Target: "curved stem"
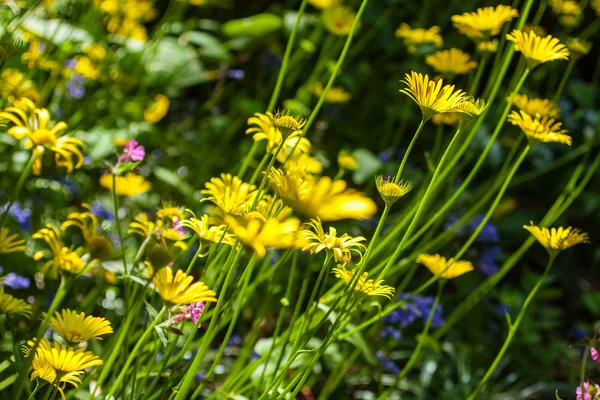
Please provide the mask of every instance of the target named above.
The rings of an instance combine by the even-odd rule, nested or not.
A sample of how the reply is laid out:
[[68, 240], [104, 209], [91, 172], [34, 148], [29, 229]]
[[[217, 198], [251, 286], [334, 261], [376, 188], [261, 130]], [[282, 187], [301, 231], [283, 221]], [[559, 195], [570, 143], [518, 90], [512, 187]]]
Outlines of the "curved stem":
[[394, 183], [398, 184], [401, 178], [402, 173], [410, 153], [422, 129], [426, 122], [427, 121], [423, 118], [420, 123], [404, 155], [395, 177], [394, 179]]

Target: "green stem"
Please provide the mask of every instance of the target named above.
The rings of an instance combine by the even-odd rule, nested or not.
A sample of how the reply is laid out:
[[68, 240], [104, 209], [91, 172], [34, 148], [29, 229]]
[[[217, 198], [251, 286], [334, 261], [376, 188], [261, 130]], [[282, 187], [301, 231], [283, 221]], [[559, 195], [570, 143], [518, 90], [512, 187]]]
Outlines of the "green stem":
[[263, 168], [265, 163], [269, 160], [270, 153], [266, 152], [265, 153], [259, 164], [253, 173], [249, 182], [251, 185], [255, 182]]
[[557, 89], [553, 98], [553, 102], [557, 102], [562, 93], [569, 78], [575, 63], [575, 59], [571, 58], [563, 75], [559, 85]]
[[251, 207], [251, 210], [254, 210], [262, 197], [264, 188], [265, 188], [269, 173], [275, 162], [281, 150], [285, 144], [285, 138], [283, 138], [275, 153], [273, 154], [262, 179]]
[[418, 137], [426, 122], [427, 121], [423, 118], [420, 123], [404, 155], [395, 177], [394, 179], [394, 183], [398, 184], [401, 178], [402, 173], [404, 170], [404, 168], [412, 149]]
[[0, 228], [4, 227], [6, 219], [14, 203], [16, 202], [25, 182], [29, 176], [36, 158], [34, 150], [32, 152], [31, 157], [22, 172], [20, 176], [16, 186], [10, 198], [9, 199], [8, 204], [2, 215], [0, 219]]
[[589, 348], [585, 345], [584, 352], [584, 353], [581, 365], [579, 381], [581, 390], [583, 391], [585, 387], [584, 383], [585, 379], [585, 375], [587, 359], [589, 354]]
[[[115, 223], [117, 228], [117, 232], [119, 237], [123, 267], [126, 278], [129, 274], [126, 258], [125, 246], [124, 241], [124, 237], [122, 231], [121, 223], [119, 215], [118, 199], [116, 189], [116, 180], [117, 176], [113, 172], [112, 179], [112, 190], [113, 204], [115, 219]], [[127, 282], [126, 285], [127, 288]]]
[[487, 55], [482, 58], [481, 59], [477, 70], [473, 81], [469, 88], [468, 92], [471, 96], [476, 97], [483, 71], [485, 68], [489, 55], [488, 57]]

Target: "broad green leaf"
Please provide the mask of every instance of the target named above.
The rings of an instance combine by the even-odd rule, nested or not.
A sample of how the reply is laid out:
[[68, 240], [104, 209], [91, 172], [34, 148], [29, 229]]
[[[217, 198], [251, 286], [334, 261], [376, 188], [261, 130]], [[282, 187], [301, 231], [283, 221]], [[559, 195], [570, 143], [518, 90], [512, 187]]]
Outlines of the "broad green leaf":
[[92, 37], [86, 31], [69, 24], [63, 20], [51, 19], [42, 19], [31, 16], [27, 16], [22, 23], [27, 30], [32, 32], [37, 36], [41, 37], [57, 45], [59, 45], [67, 41], [87, 43], [92, 43], [93, 41]]
[[184, 45], [190, 43], [200, 47], [200, 56], [221, 61], [230, 61], [232, 58], [227, 49], [218, 39], [208, 33], [197, 31], [189, 31], [181, 34], [179, 42]]
[[230, 37], [244, 36], [261, 37], [279, 30], [283, 26], [283, 21], [281, 17], [273, 14], [264, 13], [262, 14], [258, 14], [247, 18], [231, 20], [225, 23], [222, 28], [224, 34]]
[[148, 85], [156, 86], [163, 85], [170, 85], [174, 90], [196, 85], [205, 81], [203, 64], [199, 61], [195, 50], [190, 46], [178, 43], [176, 39], [170, 37], [166, 37], [161, 40], [151, 49], [145, 52], [142, 59], [147, 75], [145, 78]]
[[149, 315], [151, 319], [156, 319], [159, 313], [158, 312], [151, 304], [146, 301], [144, 302]]

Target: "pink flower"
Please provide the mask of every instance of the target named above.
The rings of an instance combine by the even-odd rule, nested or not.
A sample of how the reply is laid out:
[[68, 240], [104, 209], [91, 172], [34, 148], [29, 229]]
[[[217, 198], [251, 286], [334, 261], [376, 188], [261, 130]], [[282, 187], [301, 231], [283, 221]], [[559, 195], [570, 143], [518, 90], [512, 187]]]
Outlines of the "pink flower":
[[[596, 394], [600, 393], [600, 388], [597, 384], [593, 384], [590, 388], [590, 383], [586, 382], [584, 382], [584, 389], [585, 393], [584, 394], [580, 385], [576, 391], [577, 398], [575, 399], [580, 400], [592, 400], [594, 399]], [[583, 393], [583, 397], [582, 396]]]
[[195, 302], [197, 303], [192, 303], [187, 306], [181, 306], [179, 309], [179, 314], [174, 315], [169, 321], [169, 325], [182, 322], [186, 320], [191, 320], [195, 324], [197, 323], [203, 311], [205, 306], [205, 302]]
[[597, 362], [595, 363], [600, 363], [600, 353], [593, 347], [591, 347], [590, 350], [590, 355], [593, 361]]
[[124, 148], [124, 152], [127, 156], [127, 160], [136, 161], [142, 161], [145, 156], [145, 151], [144, 146], [139, 145], [138, 141], [131, 139], [128, 144]]
[[181, 226], [179, 218], [175, 217], [172, 222], [172, 228], [177, 231], [180, 235], [184, 235], [185, 234], [185, 230], [182, 224]]

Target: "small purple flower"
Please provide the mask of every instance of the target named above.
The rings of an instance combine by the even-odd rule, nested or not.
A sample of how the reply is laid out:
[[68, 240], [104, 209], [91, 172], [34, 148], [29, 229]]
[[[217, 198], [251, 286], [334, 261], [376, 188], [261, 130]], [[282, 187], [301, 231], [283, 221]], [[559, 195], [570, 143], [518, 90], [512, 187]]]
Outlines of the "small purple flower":
[[124, 149], [124, 153], [128, 156], [126, 156], [127, 161], [143, 161], [145, 154], [145, 150], [144, 146], [139, 145], [138, 141], [131, 139]]
[[597, 363], [600, 363], [600, 355], [596, 348], [592, 347], [590, 349], [590, 355], [593, 361]]
[[233, 69], [228, 71], [228, 75], [230, 78], [240, 80], [244, 78], [245, 74], [243, 70]]
[[202, 313], [205, 307], [205, 303], [203, 302], [198, 302], [194, 303], [191, 303], [188, 310], [190, 317], [194, 324], [196, 324]]
[[240, 336], [238, 335], [234, 335], [232, 336], [231, 336], [228, 342], [228, 346], [239, 346], [242, 342], [242, 340]]
[[[21, 203], [17, 201], [17, 202], [13, 203], [9, 212], [9, 215], [13, 217], [22, 230], [29, 231], [31, 227], [30, 224], [31, 210], [27, 208], [21, 208]], [[0, 208], [1, 212], [5, 212], [8, 206], [8, 203]]]
[[29, 288], [30, 284], [30, 280], [27, 278], [14, 273], [9, 273], [0, 280], [0, 286], [7, 286], [13, 289], [25, 289]]
[[73, 69], [75, 68], [77, 64], [77, 60], [75, 59], [67, 59], [64, 64], [65, 68], [69, 69]]
[[382, 369], [386, 372], [388, 372], [394, 374], [399, 374], [400, 372], [400, 368], [391, 360], [386, 357], [381, 351], [377, 351], [376, 354], [377, 357], [381, 362]]
[[80, 99], [84, 97], [85, 93], [84, 85], [86, 80], [85, 77], [79, 74], [75, 73], [71, 77], [66, 84], [68, 91], [69, 96], [75, 99]]
[[114, 218], [114, 214], [106, 208], [103, 202], [99, 201], [96, 201], [91, 204], [90, 211], [93, 214], [98, 218], [102, 220], [107, 220], [112, 221]]

